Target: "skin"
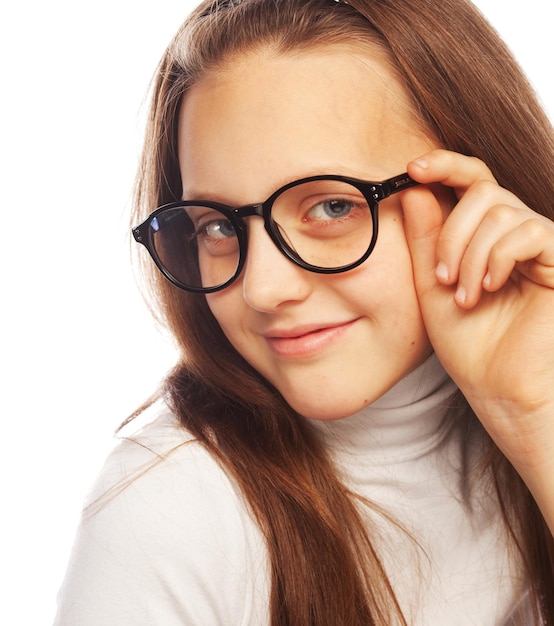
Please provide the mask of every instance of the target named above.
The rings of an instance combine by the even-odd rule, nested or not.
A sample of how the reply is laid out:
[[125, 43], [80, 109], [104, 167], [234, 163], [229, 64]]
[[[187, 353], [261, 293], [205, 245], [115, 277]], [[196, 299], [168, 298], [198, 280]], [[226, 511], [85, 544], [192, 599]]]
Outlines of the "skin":
[[262, 49], [240, 57], [198, 82], [186, 96], [180, 112], [179, 156], [186, 199], [213, 199], [233, 206], [262, 201], [284, 183], [313, 174], [331, 173], [378, 181], [406, 171], [424, 185], [391, 197], [380, 204], [380, 230], [376, 249], [362, 266], [345, 274], [323, 275], [307, 272], [289, 262], [271, 243], [260, 218], [249, 218], [248, 260], [240, 278], [226, 290], [207, 296], [208, 305], [234, 347], [279, 390], [294, 409], [313, 419], [338, 419], [352, 414], [381, 396], [434, 350], [497, 444], [526, 481], [552, 530], [554, 526], [554, 326], [554, 226], [497, 184], [488, 168], [479, 160], [444, 151], [418, 125], [403, 90], [381, 59], [365, 50], [344, 46], [280, 55]]
[[405, 227], [414, 267], [415, 283], [425, 326], [433, 346], [442, 363], [460, 388], [492, 438], [523, 478], [541, 509], [550, 530], [554, 533], [554, 332], [552, 313], [554, 309], [554, 223], [526, 207], [516, 196], [499, 186], [485, 164], [477, 159], [437, 150], [407, 165], [409, 173], [420, 182], [440, 182], [454, 189], [460, 202], [447, 216], [427, 188], [408, 190], [402, 199], [405, 216]]
[[[313, 174], [332, 173], [379, 181], [404, 172], [408, 160], [428, 150], [432, 145], [405, 111], [409, 107], [399, 86], [390, 83], [390, 73], [349, 48], [279, 57], [267, 52], [238, 59], [223, 71], [209, 76], [192, 88], [182, 107], [180, 122], [180, 161], [186, 198], [209, 198], [233, 205], [260, 202], [283, 184]], [[239, 279], [226, 290], [208, 296], [208, 304], [232, 345], [283, 394], [289, 405], [308, 418], [336, 419], [351, 415], [379, 397], [424, 360], [431, 350], [419, 309], [413, 281], [410, 257], [402, 224], [400, 199], [395, 195], [380, 206], [380, 235], [370, 259], [360, 267], [344, 274], [322, 275], [303, 270], [288, 261], [269, 239], [260, 218], [249, 218], [248, 262]]]

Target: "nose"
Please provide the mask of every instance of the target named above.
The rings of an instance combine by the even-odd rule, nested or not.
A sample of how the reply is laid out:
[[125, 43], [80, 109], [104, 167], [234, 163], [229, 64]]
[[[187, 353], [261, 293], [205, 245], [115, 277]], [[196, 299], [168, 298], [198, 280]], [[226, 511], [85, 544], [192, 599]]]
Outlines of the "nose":
[[311, 292], [313, 279], [315, 275], [299, 267], [286, 258], [276, 246], [267, 233], [261, 220], [254, 217], [248, 219], [249, 234], [246, 261], [241, 278], [242, 282], [243, 296], [248, 305], [254, 309], [263, 312], [273, 312], [285, 303], [298, 302], [305, 300]]

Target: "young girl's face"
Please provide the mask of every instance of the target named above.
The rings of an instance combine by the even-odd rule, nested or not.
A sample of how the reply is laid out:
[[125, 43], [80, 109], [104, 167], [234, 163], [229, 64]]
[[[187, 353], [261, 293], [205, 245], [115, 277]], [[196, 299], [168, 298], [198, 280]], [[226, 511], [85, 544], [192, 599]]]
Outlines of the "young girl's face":
[[[283, 184], [314, 174], [338, 174], [377, 182], [405, 172], [407, 162], [436, 146], [417, 125], [404, 92], [384, 63], [357, 48], [332, 46], [322, 49], [279, 55], [269, 51], [253, 52], [232, 60], [224, 68], [204, 77], [186, 96], [180, 113], [179, 154], [185, 199], [211, 199], [235, 206], [261, 202]], [[288, 261], [270, 240], [260, 217], [247, 217], [249, 240], [246, 266], [237, 281], [224, 290], [207, 296], [208, 305], [230, 342], [245, 359], [274, 385], [294, 409], [309, 418], [335, 419], [351, 415], [379, 397], [427, 357], [431, 350], [420, 313], [413, 282], [411, 261], [405, 237], [399, 196], [395, 195], [379, 204], [379, 237], [371, 257], [356, 269], [341, 274], [325, 275], [309, 272]]]

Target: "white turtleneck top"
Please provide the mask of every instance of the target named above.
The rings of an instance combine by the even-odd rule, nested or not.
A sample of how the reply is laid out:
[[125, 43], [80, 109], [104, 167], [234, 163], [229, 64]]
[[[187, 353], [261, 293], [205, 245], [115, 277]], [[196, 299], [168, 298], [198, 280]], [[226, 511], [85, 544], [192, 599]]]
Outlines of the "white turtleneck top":
[[[60, 594], [55, 626], [262, 626], [268, 623], [269, 576], [267, 552], [262, 537], [237, 487], [210, 455], [181, 428], [173, 415], [165, 411], [136, 435], [121, 442], [107, 460], [83, 514], [69, 566]], [[329, 450], [347, 486], [400, 523], [402, 530], [373, 509], [368, 509], [368, 520], [376, 536], [382, 559], [408, 623], [412, 626], [532, 626], [532, 613], [517, 564], [510, 552], [493, 488], [484, 481], [468, 480], [478, 444], [462, 441], [461, 430], [444, 415], [455, 388], [434, 355], [374, 404], [344, 420], [314, 423]]]

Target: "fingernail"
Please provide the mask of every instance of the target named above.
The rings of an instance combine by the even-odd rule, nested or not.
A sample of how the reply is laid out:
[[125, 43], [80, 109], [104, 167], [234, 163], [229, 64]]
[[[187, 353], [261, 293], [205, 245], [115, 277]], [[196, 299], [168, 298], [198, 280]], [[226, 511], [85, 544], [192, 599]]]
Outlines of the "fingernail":
[[459, 286], [455, 294], [455, 299], [458, 303], [463, 304], [465, 303], [467, 298], [467, 294], [466, 290], [463, 286]]
[[485, 275], [485, 276], [483, 280], [483, 287], [487, 289], [490, 288], [491, 282], [491, 276], [489, 272]]
[[429, 165], [427, 159], [423, 158], [419, 158], [415, 160], [412, 162], [422, 169], [427, 169]]
[[437, 266], [435, 272], [438, 279], [442, 281], [448, 281], [449, 276], [448, 272], [448, 268], [444, 262], [440, 261]]

